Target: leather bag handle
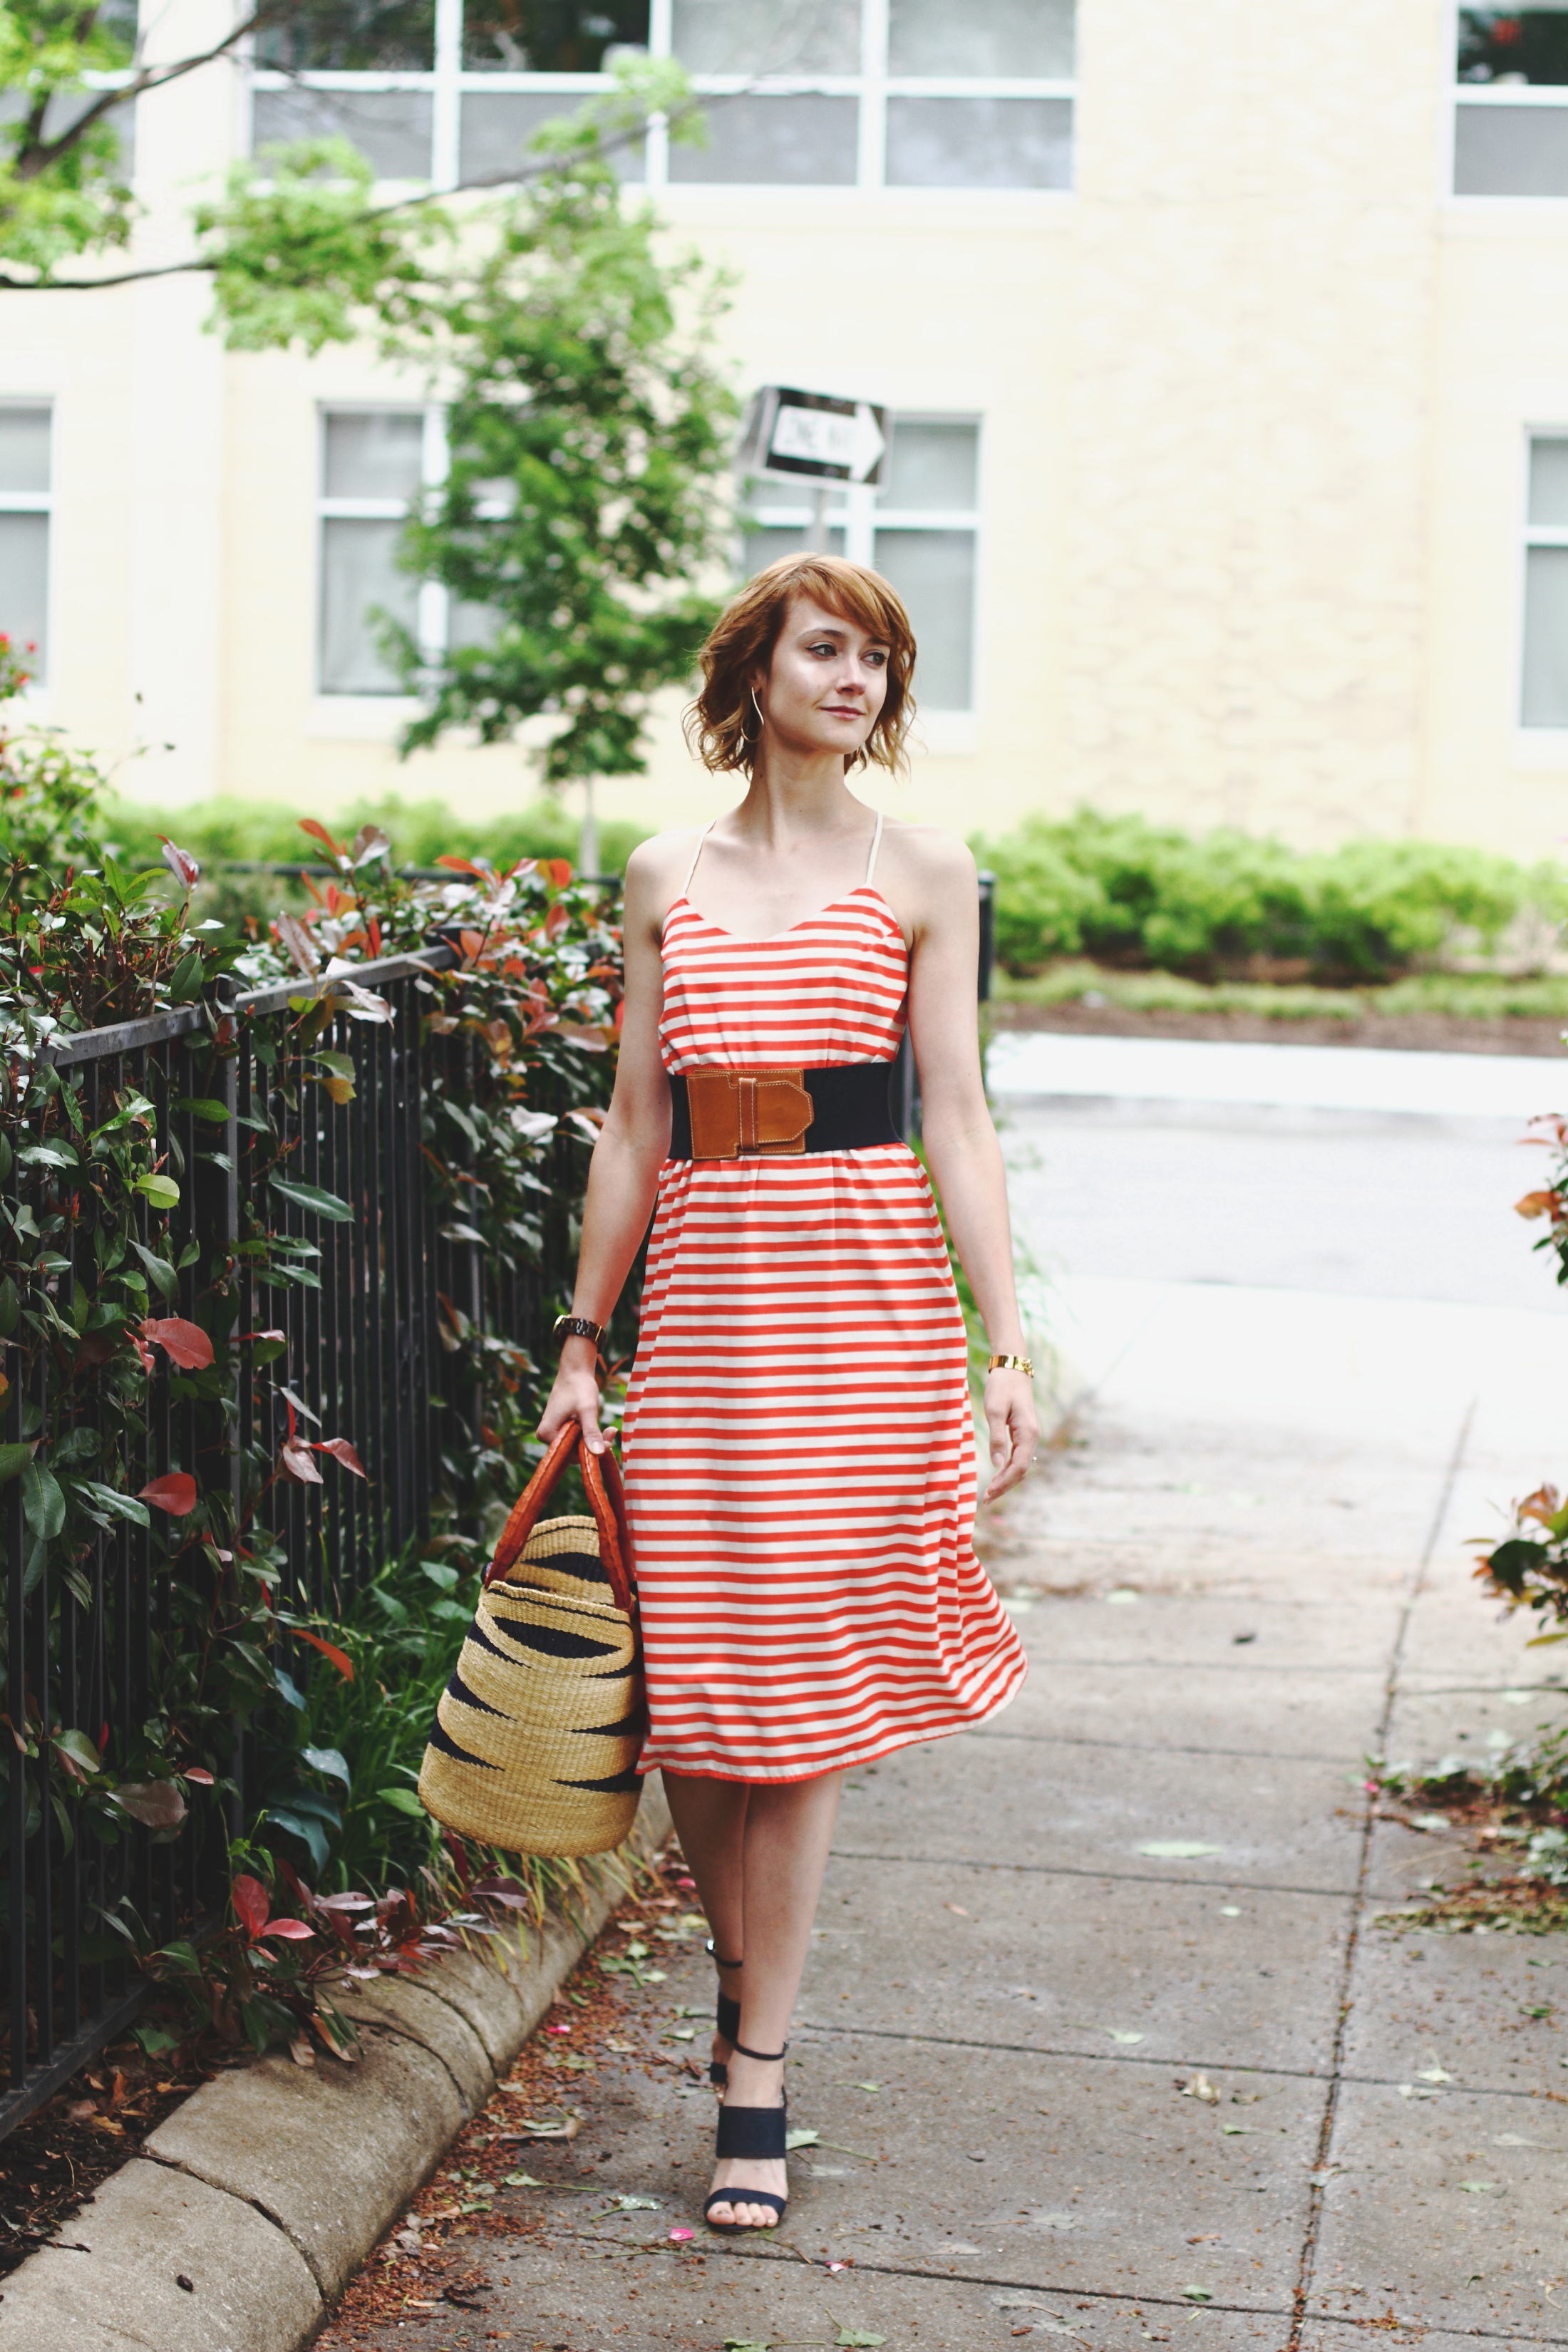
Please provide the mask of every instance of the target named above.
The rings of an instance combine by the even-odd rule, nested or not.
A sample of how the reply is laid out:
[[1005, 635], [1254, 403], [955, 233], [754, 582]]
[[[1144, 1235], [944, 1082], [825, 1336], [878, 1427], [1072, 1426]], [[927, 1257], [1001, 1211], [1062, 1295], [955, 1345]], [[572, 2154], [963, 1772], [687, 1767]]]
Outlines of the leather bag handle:
[[601, 1559], [616, 1603], [630, 1615], [636, 1607], [631, 1580], [631, 1557], [619, 1467], [612, 1446], [599, 1456], [584, 1445], [581, 1425], [574, 1419], [563, 1425], [510, 1513], [482, 1580], [485, 1588], [507, 1574], [515, 1564], [562, 1475], [576, 1458], [599, 1538]]

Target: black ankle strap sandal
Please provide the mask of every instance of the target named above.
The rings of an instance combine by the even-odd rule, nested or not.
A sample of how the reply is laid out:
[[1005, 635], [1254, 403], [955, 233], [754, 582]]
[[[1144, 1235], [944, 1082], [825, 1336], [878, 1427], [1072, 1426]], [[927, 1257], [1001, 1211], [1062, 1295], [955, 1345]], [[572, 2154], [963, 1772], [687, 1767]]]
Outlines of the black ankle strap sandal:
[[[763, 2108], [723, 2105], [719, 2110], [715, 2146], [716, 2157], [784, 2161], [787, 2154], [787, 2095], [778, 2106]], [[788, 2197], [738, 2183], [710, 2193], [704, 2206], [704, 2221], [712, 2231], [728, 2234], [744, 2234], [759, 2227], [776, 2227], [784, 2220]], [[773, 2209], [773, 2222], [763, 2225], [713, 2221], [712, 2209], [720, 2204], [761, 2206]], [[777, 2053], [752, 2051], [737, 2040], [732, 2044], [735, 2053], [764, 2063], [780, 2063], [787, 2053], [788, 2044]]]
[[[741, 2026], [741, 2004], [726, 1996], [721, 1988], [716, 1998], [716, 2023], [718, 2033], [733, 2046], [737, 2043]], [[727, 2085], [728, 2069], [723, 2062], [710, 2061], [708, 2071], [710, 2083], [721, 2091]], [[714, 1940], [710, 1937], [705, 1948], [717, 1969], [739, 1969], [742, 1964], [739, 1961], [723, 1960], [718, 1956]]]

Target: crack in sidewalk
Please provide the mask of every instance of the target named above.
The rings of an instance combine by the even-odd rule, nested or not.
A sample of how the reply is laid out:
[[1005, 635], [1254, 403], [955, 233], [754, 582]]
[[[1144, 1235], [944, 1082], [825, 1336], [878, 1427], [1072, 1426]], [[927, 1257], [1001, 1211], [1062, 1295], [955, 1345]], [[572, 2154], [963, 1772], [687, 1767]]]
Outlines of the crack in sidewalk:
[[[1355, 1906], [1351, 1920], [1340, 1975], [1340, 1992], [1330, 2064], [1329, 2087], [1321, 2119], [1314, 2173], [1322, 2173], [1329, 2164], [1342, 2084], [1345, 2079], [1343, 2061], [1363, 1916], [1371, 1896], [1372, 1843], [1377, 1818], [1376, 1799], [1367, 1798], [1360, 1833]], [[1399, 1691], [1399, 1675], [1407, 1637], [1448, 1512], [1479, 1401], [1473, 1396], [1462, 1417], [1448, 1458], [1426, 1542], [1415, 1566], [1400, 1612], [1387, 1664], [1374, 1753], [1384, 1754]], [[1300, 2352], [1324, 2207], [1324, 2185], [1312, 2181], [1307, 2229], [1301, 2247], [1288, 2352]]]

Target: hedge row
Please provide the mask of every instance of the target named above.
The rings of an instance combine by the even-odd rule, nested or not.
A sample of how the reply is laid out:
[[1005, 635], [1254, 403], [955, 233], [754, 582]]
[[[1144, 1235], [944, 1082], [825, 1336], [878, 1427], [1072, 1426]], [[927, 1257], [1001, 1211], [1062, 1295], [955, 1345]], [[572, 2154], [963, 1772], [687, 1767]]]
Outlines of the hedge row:
[[1386, 980], [1416, 967], [1440, 962], [1459, 947], [1489, 953], [1513, 926], [1527, 922], [1537, 945], [1550, 944], [1568, 915], [1568, 871], [1552, 863], [1528, 868], [1477, 849], [1414, 840], [1356, 839], [1327, 853], [1301, 854], [1274, 840], [1224, 828], [1196, 836], [1134, 816], [1107, 816], [1084, 809], [1061, 821], [1032, 815], [1010, 835], [971, 841], [979, 860], [997, 874], [996, 942], [1000, 961], [1017, 975], [1038, 971], [1058, 957], [1082, 954], [1109, 963], [1185, 972], [1203, 979], [1248, 975], [1352, 982]]
[[[335, 821], [346, 838], [368, 823], [387, 834], [399, 864], [428, 868], [442, 856], [456, 853], [484, 859], [503, 873], [523, 858], [577, 860], [579, 828], [574, 814], [559, 800], [547, 797], [506, 815], [477, 820], [461, 816], [445, 803], [433, 799], [407, 803], [391, 795], [354, 805]], [[172, 835], [209, 869], [225, 861], [294, 864], [321, 854], [300, 832], [300, 811], [286, 803], [222, 796], [164, 812], [121, 801], [103, 812], [100, 823], [127, 864], [157, 863], [163, 836]], [[623, 873], [630, 850], [652, 830], [621, 819], [600, 823], [601, 866], [607, 874]]]

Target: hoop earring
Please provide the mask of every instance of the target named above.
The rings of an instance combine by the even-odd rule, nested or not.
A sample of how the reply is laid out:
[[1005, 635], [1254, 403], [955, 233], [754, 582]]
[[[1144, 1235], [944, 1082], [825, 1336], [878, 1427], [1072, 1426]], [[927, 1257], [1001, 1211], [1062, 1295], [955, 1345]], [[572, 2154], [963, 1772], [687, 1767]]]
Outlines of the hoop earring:
[[759, 734], [765, 724], [764, 715], [762, 711], [754, 686], [750, 689], [754, 709], [759, 719]]

